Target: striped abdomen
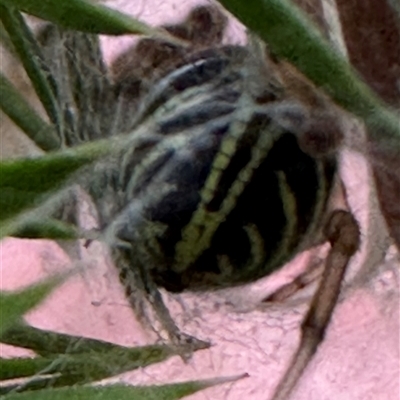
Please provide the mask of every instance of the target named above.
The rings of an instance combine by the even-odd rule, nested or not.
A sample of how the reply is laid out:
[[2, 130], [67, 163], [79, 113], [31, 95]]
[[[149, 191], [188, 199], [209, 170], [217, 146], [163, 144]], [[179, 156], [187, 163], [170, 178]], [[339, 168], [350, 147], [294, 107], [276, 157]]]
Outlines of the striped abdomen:
[[[299, 147], [298, 138], [307, 125], [307, 110], [300, 105], [284, 98], [284, 94], [275, 92], [262, 82], [255, 86], [243, 55], [250, 56], [243, 48], [226, 48], [198, 56], [196, 62], [178, 69], [163, 79], [150, 93], [136, 119], [136, 129], [148, 132], [158, 138], [145, 154], [136, 159], [137, 153], [131, 149], [120, 157], [120, 179], [116, 189], [124, 198], [122, 207], [112, 226], [112, 231], [118, 239], [129, 242], [158, 285], [173, 291], [205, 289], [230, 286], [251, 281], [271, 273], [294, 255], [304, 239], [316, 229], [325, 207], [335, 171], [335, 159], [327, 156], [314, 159]], [[138, 260], [132, 259], [132, 269]]]

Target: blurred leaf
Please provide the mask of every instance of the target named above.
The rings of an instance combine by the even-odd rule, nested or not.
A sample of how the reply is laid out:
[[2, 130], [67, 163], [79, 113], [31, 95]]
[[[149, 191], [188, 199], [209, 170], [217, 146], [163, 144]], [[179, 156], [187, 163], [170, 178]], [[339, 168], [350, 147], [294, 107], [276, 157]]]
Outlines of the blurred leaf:
[[0, 21], [0, 42], [1, 44], [10, 54], [11, 55], [15, 57], [16, 55], [16, 53], [12, 43], [9, 37], [7, 32], [4, 27], [2, 23]]
[[[47, 357], [60, 354], [104, 354], [111, 351], [122, 352], [132, 350], [131, 354], [138, 358], [147, 359], [153, 350], [158, 354], [161, 348], [166, 354], [173, 353], [171, 349], [163, 346], [148, 346], [133, 348], [132, 349], [105, 341], [64, 334], [40, 329], [30, 326], [24, 323], [18, 322], [11, 327], [1, 335], [1, 342], [14, 346], [26, 348], [35, 351], [36, 353]], [[154, 363], [159, 361], [150, 361]]]
[[[28, 372], [29, 368], [33, 371], [32, 377], [36, 378], [35, 375], [41, 379], [33, 379], [23, 384], [25, 390], [39, 390], [51, 386], [52, 388], [59, 387], [71, 386], [79, 384], [84, 384], [104, 379], [132, 370], [163, 361], [175, 354], [172, 349], [165, 345], [159, 345], [131, 348], [124, 347], [110, 344], [106, 352], [99, 352], [95, 351], [78, 354], [74, 353], [70, 354], [68, 351], [64, 354], [54, 355], [50, 357], [38, 357], [36, 363], [22, 363], [18, 365], [11, 363], [4, 363], [2, 368], [14, 368], [13, 372], [14, 377], [18, 377], [17, 373], [23, 373]], [[40, 377], [40, 375], [51, 375], [50, 382]], [[10, 370], [2, 375], [11, 375]], [[8, 389], [4, 388], [3, 393]]]
[[349, 111], [362, 118], [368, 126], [370, 135], [373, 139], [386, 141], [388, 146], [396, 146], [400, 151], [400, 121], [394, 111], [390, 111], [365, 83], [361, 81], [352, 67], [337, 53], [333, 49], [313, 25], [312, 21], [295, 5], [287, 0], [219, 0], [222, 4], [250, 29], [259, 35], [269, 46], [273, 53], [287, 60], [293, 64], [315, 83], [323, 89], [338, 103]]
[[62, 27], [75, 30], [92, 33], [112, 35], [132, 34], [154, 34], [158, 31], [143, 23], [124, 14], [117, 11], [101, 5], [97, 5], [85, 0], [70, 0], [66, 1], [54, 0], [0, 0], [0, 4], [16, 7], [17, 9], [40, 18], [50, 21]]
[[95, 387], [76, 387], [53, 389], [43, 390], [35, 392], [19, 393], [14, 393], [6, 396], [5, 399], [10, 400], [23, 400], [27, 399], [32, 400], [102, 400], [116, 399], [121, 400], [175, 400], [216, 385], [233, 382], [246, 377], [246, 375], [198, 381], [194, 381], [158, 386], [149, 386], [135, 387], [124, 385], [112, 385], [103, 387], [99, 386]]
[[[50, 360], [42, 357], [38, 357], [32, 358], [25, 357], [23, 358], [16, 358], [6, 359], [0, 358], [0, 380], [3, 381], [12, 379], [16, 378], [29, 377], [39, 373], [39, 372], [44, 370], [50, 363]], [[0, 394], [2, 393], [0, 388]]]
[[56, 277], [58, 278], [52, 278], [37, 284], [31, 286], [21, 291], [12, 293], [0, 292], [0, 335], [12, 325], [16, 321], [20, 319], [22, 315], [26, 313], [30, 309], [34, 307], [44, 299], [64, 278]]
[[21, 15], [17, 10], [12, 7], [0, 5], [0, 17], [12, 43], [14, 48], [20, 59], [32, 83], [34, 88], [50, 119], [56, 126], [60, 125], [60, 113], [56, 97], [56, 84], [51, 74], [46, 65], [44, 58], [34, 37]]
[[0, 107], [10, 118], [14, 123], [18, 126], [42, 149], [46, 151], [58, 149], [60, 144], [59, 140], [53, 127], [43, 120], [38, 114], [27, 102], [14, 86], [4, 75], [0, 73]]
[[121, 147], [127, 141], [126, 137], [113, 137], [115, 138], [91, 142], [62, 152], [52, 153], [39, 158], [7, 161], [0, 163], [0, 188], [1, 192], [0, 201], [0, 221], [4, 221], [0, 228], [0, 236], [5, 236], [8, 229], [8, 225], [13, 222], [9, 219], [14, 217], [19, 213], [38, 204], [44, 199], [44, 195], [60, 187], [63, 182], [73, 173], [84, 165], [94, 161], [100, 157], [104, 156], [112, 151]]
[[12, 229], [7, 231], [7, 236], [11, 236], [16, 237], [32, 239], [40, 239], [67, 240], [83, 238], [83, 236], [74, 225], [70, 224], [51, 218], [44, 219], [40, 218], [27, 218], [15, 224], [12, 224]]
[[[41, 330], [22, 323], [17, 323], [1, 334], [1, 342], [11, 345], [30, 349], [41, 355], [33, 362], [21, 359], [19, 363], [9, 362], [3, 363], [2, 379], [7, 379], [37, 375], [38, 378], [24, 383], [24, 390], [37, 390], [49, 386], [49, 381], [38, 374], [49, 374], [54, 375], [50, 378], [52, 387], [68, 386], [96, 381], [138, 368], [145, 367], [152, 364], [160, 362], [174, 355], [178, 354], [179, 348], [162, 345], [154, 345], [131, 348], [117, 345], [107, 342]], [[3, 387], [0, 393], [5, 393], [15, 386]]]

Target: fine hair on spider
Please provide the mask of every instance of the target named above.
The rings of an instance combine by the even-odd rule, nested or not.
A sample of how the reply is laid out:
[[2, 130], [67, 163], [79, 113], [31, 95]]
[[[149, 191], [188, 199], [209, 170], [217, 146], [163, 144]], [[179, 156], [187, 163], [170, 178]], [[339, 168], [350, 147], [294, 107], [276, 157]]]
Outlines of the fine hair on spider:
[[96, 208], [100, 239], [108, 244], [131, 306], [137, 314], [144, 314], [145, 303], [150, 304], [168, 337], [175, 346], [183, 345], [182, 357], [187, 357], [195, 349], [207, 347], [208, 343], [182, 333], [176, 325], [163, 301], [159, 287], [171, 292], [216, 290], [250, 283], [276, 271], [300, 252], [328, 241], [330, 247], [320, 282], [302, 326], [301, 342], [289, 368], [276, 389], [274, 400], [287, 399], [322, 341], [338, 298], [347, 266], [360, 245], [360, 230], [345, 201], [335, 203], [333, 198], [342, 188], [338, 172], [338, 150], [345, 140], [345, 120], [349, 117], [290, 65], [271, 56], [266, 46], [252, 36], [247, 46], [222, 44], [227, 17], [214, 5], [195, 8], [183, 23], [164, 27], [170, 34], [189, 42], [189, 47], [151, 38], [142, 39], [108, 68], [103, 61], [97, 36], [65, 31], [50, 25], [44, 28], [38, 37], [48, 69], [54, 77], [63, 120], [59, 133], [66, 147], [120, 133], [125, 133], [128, 140], [126, 148], [84, 169], [72, 178], [57, 206], [56, 217], [77, 224], [76, 207], [79, 200], [78, 185], [88, 195]]

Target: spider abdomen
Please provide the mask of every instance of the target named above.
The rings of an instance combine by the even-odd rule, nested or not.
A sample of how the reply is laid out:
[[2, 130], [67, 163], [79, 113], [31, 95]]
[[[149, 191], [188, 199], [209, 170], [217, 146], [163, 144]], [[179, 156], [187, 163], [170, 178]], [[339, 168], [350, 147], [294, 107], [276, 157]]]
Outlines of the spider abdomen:
[[[159, 238], [160, 245], [166, 255], [165, 263], [160, 263], [153, 271], [153, 278], [157, 284], [173, 291], [188, 289], [197, 290], [224, 287], [251, 282], [272, 272], [295, 255], [305, 236], [311, 234], [322, 215], [328, 195], [335, 167], [334, 161], [324, 162], [314, 160], [299, 149], [295, 135], [285, 132], [277, 141], [236, 200], [232, 210], [218, 226], [213, 234], [208, 247], [202, 251], [196, 260], [183, 269], [173, 269], [178, 245], [183, 242], [182, 231], [192, 224], [193, 215], [201, 204], [201, 196], [191, 196], [190, 209], [171, 210], [167, 203], [183, 204], [185, 190], [184, 185], [179, 193], [179, 200], [173, 196], [164, 199], [152, 216], [153, 221], [165, 223], [168, 227], [163, 236]], [[228, 189], [220, 188], [208, 205], [210, 209], [208, 215], [218, 214], [218, 209], [212, 208], [214, 202], [219, 202]], [[200, 190], [206, 179], [198, 182]], [[239, 153], [245, 159], [245, 148]], [[189, 242], [189, 246], [195, 246], [196, 242]]]
[[[171, 291], [199, 290], [237, 285], [255, 280], [272, 272], [293, 256], [305, 238], [315, 230], [323, 213], [335, 172], [335, 159], [331, 156], [316, 158], [303, 151], [298, 140], [307, 123], [307, 110], [300, 105], [285, 98], [282, 92], [264, 96], [269, 87], [263, 87], [263, 80], [255, 91], [248, 72], [248, 63], [231, 48], [224, 51], [218, 49], [197, 59], [192, 65], [192, 74], [201, 73], [199, 78], [186, 81], [191, 63], [167, 75], [144, 100], [136, 122], [137, 128], [158, 136], [156, 142], [136, 164], [133, 160], [136, 152], [129, 149], [119, 157], [120, 174], [124, 176], [116, 190], [121, 193], [125, 204], [109, 228], [118, 240], [130, 243], [133, 249], [132, 269], [136, 262], [144, 263], [155, 282]], [[218, 70], [205, 72], [198, 65], [208, 65]], [[135, 260], [135, 248], [139, 254], [146, 260]], [[238, 48], [239, 54], [250, 56], [243, 48]], [[214, 62], [219, 55], [224, 62]], [[213, 62], [207, 64], [207, 57], [212, 57]]]

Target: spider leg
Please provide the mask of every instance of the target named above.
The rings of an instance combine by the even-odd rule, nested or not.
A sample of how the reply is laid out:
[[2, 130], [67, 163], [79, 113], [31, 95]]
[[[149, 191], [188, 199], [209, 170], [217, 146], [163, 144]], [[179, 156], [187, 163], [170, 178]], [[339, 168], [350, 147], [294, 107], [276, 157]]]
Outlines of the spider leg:
[[[125, 293], [129, 303], [135, 315], [145, 327], [152, 329], [161, 339], [160, 331], [155, 327], [145, 307], [149, 305], [154, 313], [157, 320], [161, 325], [161, 329], [167, 333], [168, 337], [176, 351], [180, 355], [184, 361], [188, 360], [194, 351], [207, 348], [211, 345], [208, 343], [183, 333], [179, 329], [172, 318], [168, 309], [164, 303], [162, 296], [157, 286], [150, 275], [148, 268], [148, 263], [151, 259], [149, 250], [142, 244], [130, 243], [129, 248], [117, 248], [113, 249], [113, 259], [119, 271], [119, 276], [121, 281], [125, 288]], [[132, 268], [132, 260], [135, 260], [135, 268]]]
[[[210, 344], [182, 333], [173, 320], [158, 288], [151, 271], [158, 269], [158, 263], [162, 261], [162, 255], [156, 238], [158, 234], [165, 229], [163, 225], [146, 219], [143, 205], [148, 203], [139, 198], [130, 204], [129, 208], [123, 211], [119, 219], [114, 220], [112, 225], [108, 229], [108, 233], [114, 237], [113, 254], [113, 261], [118, 269], [121, 282], [125, 289], [126, 296], [133, 311], [146, 328], [150, 328], [161, 338], [161, 332], [166, 333], [169, 340], [176, 351], [184, 360], [188, 359], [194, 351], [201, 349], [208, 348]], [[153, 322], [158, 323], [156, 327]]]
[[44, 62], [50, 85], [54, 91], [56, 107], [59, 114], [56, 123], [63, 147], [72, 147], [78, 144], [110, 136], [113, 118], [116, 107], [116, 101], [112, 86], [103, 57], [98, 36], [90, 34], [65, 30], [47, 22], [37, 34], [38, 44], [43, 54]]
[[272, 399], [275, 400], [287, 400], [316, 351], [323, 338], [337, 301], [340, 291], [341, 284], [350, 259], [358, 249], [359, 245], [359, 230], [358, 225], [354, 218], [349, 212], [341, 210], [336, 210], [331, 215], [324, 229], [324, 233], [332, 246], [327, 259], [325, 268], [320, 285], [312, 301], [311, 306], [302, 324], [302, 335], [300, 345], [289, 366], [278, 386]]
[[306, 287], [319, 280], [322, 275], [324, 268], [324, 262], [321, 258], [317, 257], [308, 265], [307, 266], [307, 270], [302, 273], [289, 283], [284, 285], [266, 297], [263, 301], [263, 303], [280, 303], [285, 301], [290, 298], [298, 292]]

